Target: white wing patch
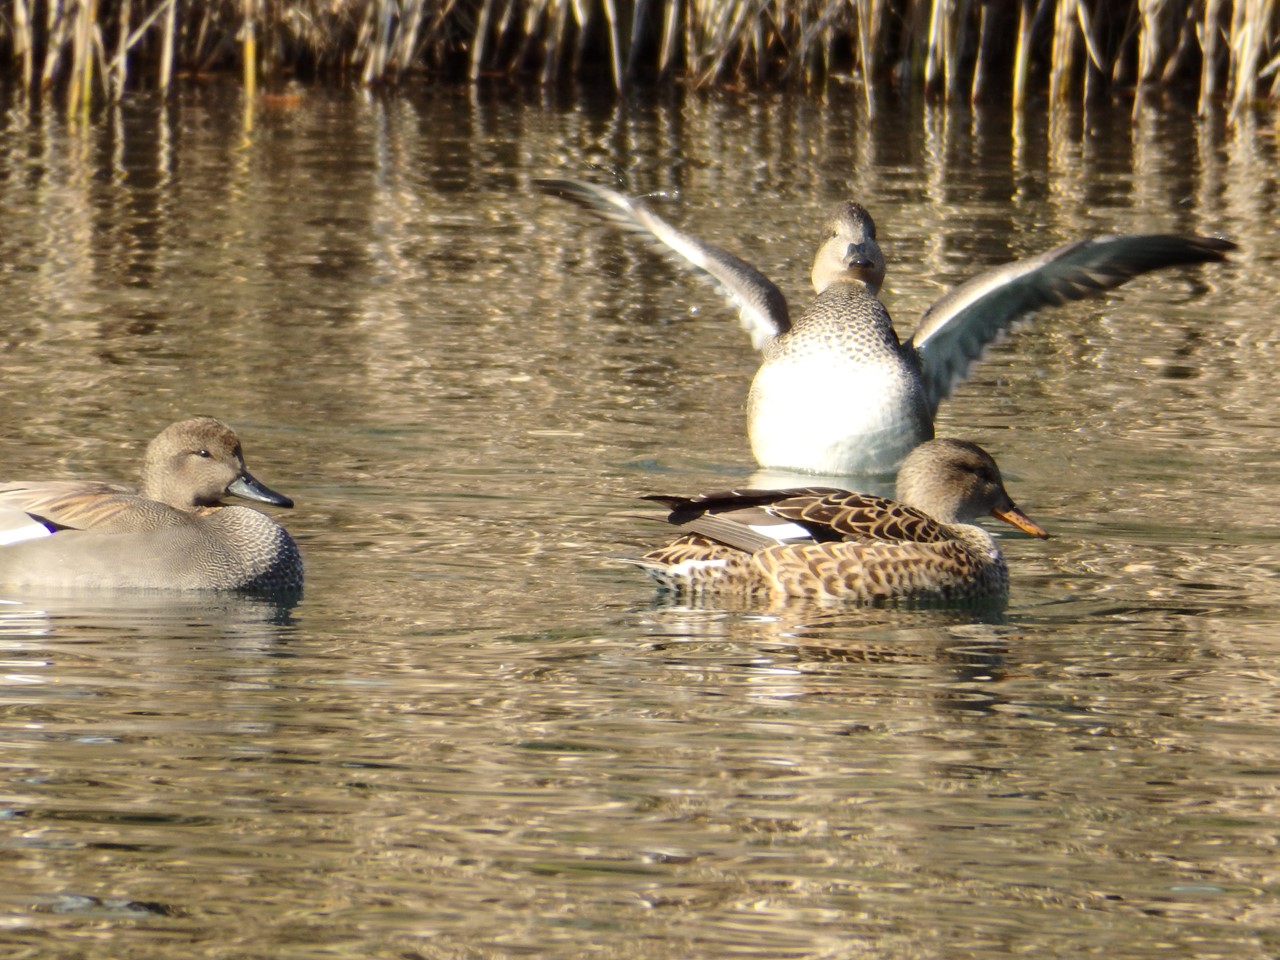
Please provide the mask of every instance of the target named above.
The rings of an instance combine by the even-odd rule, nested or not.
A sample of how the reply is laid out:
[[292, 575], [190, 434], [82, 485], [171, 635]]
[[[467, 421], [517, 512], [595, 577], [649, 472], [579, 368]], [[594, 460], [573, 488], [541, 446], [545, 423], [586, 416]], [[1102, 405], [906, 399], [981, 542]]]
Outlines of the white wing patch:
[[813, 534], [801, 525], [791, 522], [781, 522], [779, 523], [763, 523], [756, 525], [748, 525], [751, 530], [763, 536], [782, 542], [798, 540], [809, 541], [813, 540]]
[[33, 519], [23, 511], [12, 509], [0, 509], [0, 547], [49, 536], [53, 533], [43, 524]]

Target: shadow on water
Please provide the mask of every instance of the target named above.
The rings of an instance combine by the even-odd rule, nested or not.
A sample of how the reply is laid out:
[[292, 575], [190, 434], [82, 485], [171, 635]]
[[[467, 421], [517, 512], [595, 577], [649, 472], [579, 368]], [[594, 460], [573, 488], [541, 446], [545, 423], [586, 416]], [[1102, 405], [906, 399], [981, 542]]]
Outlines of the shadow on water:
[[34, 634], [54, 634], [66, 630], [83, 631], [95, 626], [105, 631], [123, 630], [138, 640], [149, 636], [172, 637], [179, 624], [195, 632], [216, 628], [231, 634], [272, 633], [283, 641], [297, 625], [293, 614], [301, 599], [301, 593], [259, 596], [212, 592], [118, 591], [45, 591], [0, 597], [0, 634], [30, 631]]

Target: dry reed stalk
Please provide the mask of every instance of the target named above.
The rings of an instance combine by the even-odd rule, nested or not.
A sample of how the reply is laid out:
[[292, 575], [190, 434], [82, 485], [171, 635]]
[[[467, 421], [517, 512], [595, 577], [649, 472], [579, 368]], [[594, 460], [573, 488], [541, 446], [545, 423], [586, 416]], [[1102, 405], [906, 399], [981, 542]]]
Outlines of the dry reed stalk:
[[682, 11], [681, 0], [670, 0], [666, 7], [666, 15], [663, 22], [658, 66], [659, 76], [664, 77], [668, 75], [675, 61], [675, 52], [680, 32], [679, 28]]
[[959, 62], [965, 40], [966, 28], [970, 13], [970, 0], [933, 0], [929, 21], [928, 52], [926, 62], [925, 91], [936, 95], [940, 87], [946, 101], [951, 102], [957, 100], [960, 87]]
[[1195, 45], [1198, 8], [1194, 4], [1188, 6], [1184, 12], [1181, 24], [1177, 29], [1178, 39], [1171, 55], [1167, 57], [1159, 80], [1160, 84], [1168, 84], [1174, 81], [1179, 73], [1183, 63]]
[[72, 63], [69, 80], [67, 107], [67, 117], [87, 122], [91, 107], [94, 78], [94, 63], [96, 52], [97, 27], [96, 20], [98, 5], [96, 0], [77, 4], [72, 32]]
[[942, 48], [945, 18], [948, 5], [947, 0], [933, 0], [930, 11], [924, 82], [926, 93], [936, 93], [939, 85], [939, 78], [942, 72]]
[[[115, 101], [154, 63], [158, 88], [168, 90], [177, 69], [201, 70], [229, 63], [227, 38], [238, 30], [238, 53], [253, 57], [254, 71], [244, 73], [247, 89], [303, 60], [320, 72], [352, 73], [367, 85], [396, 80], [417, 65], [442, 72], [460, 68], [473, 83], [491, 71], [533, 71], [544, 85], [599, 64], [620, 93], [643, 73], [665, 78], [680, 69], [694, 86], [739, 82], [820, 84], [846, 68], [860, 81], [869, 111], [884, 69], [892, 65], [895, 81], [923, 82], [926, 91], [956, 102], [981, 100], [1009, 70], [1015, 111], [1025, 109], [1044, 45], [1051, 47], [1043, 67], [1052, 101], [1091, 96], [1099, 83], [1119, 84], [1131, 74], [1143, 91], [1198, 78], [1199, 109], [1203, 114], [1220, 94], [1228, 99], [1232, 120], [1259, 94], [1280, 95], [1280, 0], [1024, 0], [1013, 6], [994, 0], [238, 0], [8, 0], [10, 70], [24, 90], [60, 88], [71, 111], [86, 108], [98, 88]], [[1009, 45], [999, 42], [1008, 31], [1017, 31]]]
[[552, 15], [553, 28], [542, 75], [543, 85], [549, 84], [558, 75], [557, 71], [560, 49], [567, 28], [568, 8], [567, 3], [560, 2], [557, 6]]
[[950, 102], [958, 101], [961, 88], [961, 79], [959, 65], [962, 54], [967, 44], [968, 25], [971, 19], [971, 0], [955, 0], [957, 8], [953, 17], [949, 18], [947, 36], [946, 56], [944, 62], [946, 69], [947, 97]]
[[54, 0], [45, 6], [45, 46], [40, 83], [41, 92], [46, 91], [53, 85], [53, 79], [60, 67], [60, 56], [66, 32], [66, 22], [62, 14], [61, 5], [58, 0]]
[[[858, 52], [856, 60], [858, 74], [866, 83], [867, 75], [862, 69], [863, 63], [874, 58], [865, 40], [862, 25], [868, 19], [867, 0], [852, 0], [853, 15], [841, 4], [829, 3], [814, 11], [813, 23], [806, 23], [810, 11], [802, 5], [793, 21], [787, 17], [785, 3], [779, 11], [776, 26], [776, 31], [784, 49], [793, 50], [790, 64], [784, 71], [783, 76], [788, 77], [800, 69], [807, 84], [813, 85], [834, 74], [838, 64], [839, 47], [844, 40], [850, 39], [850, 33], [857, 35]], [[766, 76], [767, 65], [761, 61], [757, 68], [758, 76]]]
[[608, 30], [610, 59], [615, 87], [615, 91], [622, 92], [625, 79], [623, 67], [623, 56], [618, 25], [618, 17], [615, 0], [603, 0], [604, 14]]
[[257, 53], [256, 22], [258, 10], [258, 0], [242, 0], [242, 34], [241, 38], [242, 50], [242, 74], [246, 103], [252, 103], [256, 96], [257, 80]]
[[969, 95], [971, 102], [978, 103], [985, 99], [990, 58], [992, 54], [993, 44], [993, 31], [991, 23], [991, 8], [989, 4], [979, 4], [978, 49]]
[[[509, 31], [520, 29], [520, 42], [517, 49], [509, 61], [509, 69], [516, 70], [521, 65], [529, 62], [533, 55], [537, 26], [543, 19], [547, 0], [538, 0], [523, 7], [523, 16], [514, 4], [509, 3], [502, 19], [502, 23], [498, 29], [499, 39]], [[481, 64], [477, 63], [477, 76]]]
[[1094, 38], [1094, 32], [1087, 5], [1083, 3], [1078, 3], [1076, 8], [1077, 16], [1077, 22], [1086, 53], [1084, 99], [1088, 99], [1092, 92], [1091, 88], [1093, 79], [1098, 74], [1105, 74], [1107, 69], [1104, 63], [1104, 59]]
[[684, 47], [686, 75], [696, 75], [695, 47], [693, 35], [695, 18], [693, 6], [698, 0], [690, 0], [690, 7], [686, 12], [684, 18]]
[[205, 51], [210, 47], [209, 36], [215, 33], [212, 5], [201, 7], [198, 25], [189, 34], [192, 38], [188, 45], [189, 55], [194, 62], [196, 71], [200, 71], [206, 68], [208, 55]]
[[397, 79], [411, 63], [425, 19], [425, 5], [423, 0], [406, 0], [406, 10], [402, 12], [400, 25], [391, 54], [391, 61], [395, 66]]
[[1031, 30], [1034, 20], [1033, 0], [1021, 0], [1014, 67], [1012, 102], [1015, 115], [1020, 117], [1026, 100], [1026, 91], [1031, 52], [1030, 47]]
[[119, 102], [123, 97], [128, 78], [128, 60], [129, 40], [131, 32], [129, 28], [132, 7], [131, 0], [121, 0], [117, 21], [117, 44], [115, 54], [107, 69], [109, 99], [113, 102]]
[[1159, 65], [1160, 42], [1162, 29], [1162, 16], [1165, 6], [1165, 0], [1138, 0], [1139, 27], [1138, 32], [1138, 84], [1140, 88], [1152, 85], [1160, 72]]
[[1235, 121], [1254, 94], [1259, 78], [1259, 64], [1268, 40], [1262, 29], [1263, 25], [1274, 22], [1277, 0], [1237, 0], [1232, 21], [1230, 45], [1231, 55], [1231, 68], [1229, 84], [1231, 95], [1230, 118]]
[[876, 65], [875, 55], [879, 47], [879, 33], [883, 18], [882, 0], [858, 0], [856, 10], [859, 47], [859, 64], [866, 107], [869, 117], [874, 109], [873, 85]]
[[587, 45], [587, 38], [594, 19], [594, 12], [593, 7], [583, 5], [576, 1], [570, 7], [575, 27], [576, 42], [569, 52], [569, 75], [579, 77], [584, 59], [588, 52]]
[[375, 0], [368, 6], [368, 20], [370, 28], [366, 35], [366, 46], [361, 54], [364, 64], [362, 71], [362, 80], [367, 86], [384, 77], [386, 67], [388, 46], [391, 34], [394, 11], [392, 7], [394, 0]]
[[1060, 0], [1056, 10], [1050, 72], [1050, 98], [1053, 103], [1062, 103], [1067, 99], [1069, 78], [1076, 58], [1077, 26], [1078, 19], [1076, 12], [1077, 0]]
[[1216, 98], [1219, 61], [1219, 42], [1221, 34], [1220, 16], [1221, 0], [1206, 0], [1203, 19], [1196, 25], [1202, 58], [1198, 105], [1197, 109], [1200, 116], [1205, 116], [1208, 112], [1211, 104]]
[[737, 54], [740, 62], [751, 55], [750, 9], [743, 3], [735, 3], [731, 0], [708, 4], [708, 13], [712, 28], [706, 35], [708, 43], [703, 57], [711, 62], [700, 83], [708, 86], [724, 74], [727, 62]]
[[634, 76], [637, 68], [636, 53], [643, 41], [644, 31], [644, 25], [648, 16], [649, 0], [635, 0], [635, 6], [631, 14], [630, 30], [625, 52], [625, 62], [623, 68], [622, 80], [624, 85]]
[[14, 0], [14, 15], [13, 34], [14, 52], [21, 64], [20, 76], [22, 89], [30, 93], [33, 76], [34, 40], [32, 33], [32, 21], [26, 0]]
[[494, 0], [484, 0], [478, 16], [476, 30], [473, 37], [468, 76], [471, 82], [475, 83], [479, 78], [484, 60], [486, 45], [490, 30], [489, 24], [491, 19]]
[[158, 86], [162, 92], [167, 91], [173, 75], [173, 61], [175, 41], [177, 5], [175, 0], [166, 0], [164, 7], [166, 13], [162, 41], [161, 54], [158, 71]]

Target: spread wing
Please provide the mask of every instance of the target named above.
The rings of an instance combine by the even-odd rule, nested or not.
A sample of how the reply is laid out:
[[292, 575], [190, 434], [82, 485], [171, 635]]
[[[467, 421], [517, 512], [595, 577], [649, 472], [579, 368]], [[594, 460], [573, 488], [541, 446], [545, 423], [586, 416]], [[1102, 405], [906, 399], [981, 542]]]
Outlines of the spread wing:
[[626, 231], [638, 234], [652, 242], [683, 266], [694, 269], [699, 275], [713, 282], [738, 310], [742, 327], [749, 334], [756, 349], [761, 349], [766, 342], [791, 327], [786, 299], [776, 285], [747, 262], [715, 246], [704, 243], [672, 226], [639, 202], [608, 188], [587, 182], [568, 179], [538, 179], [533, 182], [545, 192], [566, 198], [593, 212]]
[[1012, 326], [1042, 308], [1088, 297], [1116, 288], [1133, 277], [1163, 267], [1221, 261], [1236, 246], [1226, 239], [1175, 235], [1128, 235], [1099, 237], [1066, 244], [1035, 257], [1006, 264], [986, 272], [951, 290], [928, 309], [915, 330], [911, 341], [920, 358], [928, 403], [932, 412], [950, 394], [956, 383], [966, 378], [974, 362]]

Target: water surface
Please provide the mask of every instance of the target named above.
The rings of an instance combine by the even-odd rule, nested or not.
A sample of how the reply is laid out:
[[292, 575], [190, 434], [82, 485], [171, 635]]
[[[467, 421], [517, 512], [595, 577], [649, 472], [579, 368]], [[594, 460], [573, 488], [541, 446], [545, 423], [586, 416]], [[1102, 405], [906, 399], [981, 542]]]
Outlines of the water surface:
[[[250, 134], [234, 94], [208, 87], [166, 104], [138, 98], [87, 130], [10, 110], [0, 148], [0, 293], [6, 310], [0, 416], [5, 478], [135, 475], [145, 441], [173, 419], [213, 413], [238, 427], [254, 475], [298, 501], [282, 518], [304, 550], [308, 588], [296, 606], [232, 598], [0, 595], [0, 841], [5, 849], [0, 935], [6, 956], [51, 958], [572, 957], [1270, 957], [1280, 952], [1274, 815], [1280, 797], [1276, 465], [1277, 142], [1272, 117], [1228, 134], [1219, 121], [1092, 107], [1014, 129], [1004, 116], [899, 108], [866, 120], [857, 97], [724, 96], [602, 107], [424, 89], [386, 98], [316, 91], [294, 109], [258, 109]], [[883, 296], [903, 332], [942, 289], [985, 267], [1091, 233], [1175, 230], [1226, 235], [1241, 245], [1227, 266], [1144, 277], [1105, 299], [1052, 310], [999, 347], [943, 407], [938, 432], [977, 439], [997, 455], [1016, 499], [1055, 539], [1004, 538], [1014, 585], [1004, 608], [909, 610], [778, 604], [683, 607], [610, 558], [636, 554], [664, 533], [629, 516], [636, 495], [751, 482], [742, 410], [755, 356], [718, 295], [637, 243], [530, 187], [532, 178], [569, 172], [659, 193], [664, 216], [751, 259], [800, 302], [817, 226], [831, 202], [853, 195], [871, 206], [891, 268]]]

